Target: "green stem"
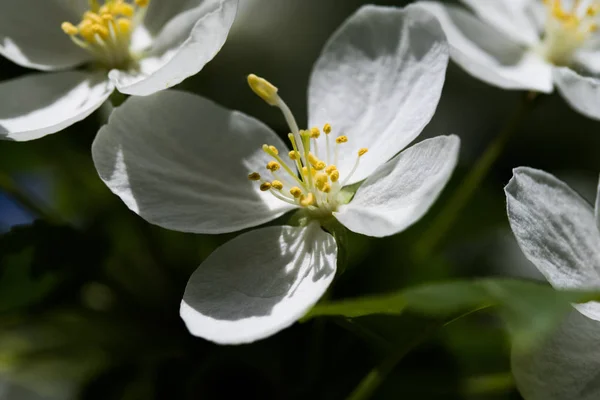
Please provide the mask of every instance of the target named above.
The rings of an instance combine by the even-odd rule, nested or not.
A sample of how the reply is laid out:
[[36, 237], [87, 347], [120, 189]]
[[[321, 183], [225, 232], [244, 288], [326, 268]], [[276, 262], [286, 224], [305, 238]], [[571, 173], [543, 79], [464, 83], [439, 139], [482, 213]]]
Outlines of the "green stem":
[[508, 142], [528, 114], [533, 108], [537, 96], [537, 92], [528, 92], [504, 127], [480, 157], [459, 186], [455, 190], [438, 215], [436, 219], [427, 229], [415, 246], [415, 258], [421, 261], [426, 260], [446, 235], [466, 205], [489, 172], [491, 168], [502, 153]]
[[369, 398], [393, 370], [398, 363], [411, 351], [418, 346], [428, 338], [430, 334], [442, 325], [438, 321], [428, 326], [423, 333], [409, 342], [404, 346], [399, 347], [368, 373], [350, 395], [346, 400], [364, 400]]
[[3, 172], [0, 172], [0, 190], [6, 193], [10, 197], [26, 209], [33, 214], [50, 222], [60, 222], [60, 218], [54, 215], [44, 207], [40, 205], [40, 201], [34, 198], [20, 188], [12, 178], [7, 174]]

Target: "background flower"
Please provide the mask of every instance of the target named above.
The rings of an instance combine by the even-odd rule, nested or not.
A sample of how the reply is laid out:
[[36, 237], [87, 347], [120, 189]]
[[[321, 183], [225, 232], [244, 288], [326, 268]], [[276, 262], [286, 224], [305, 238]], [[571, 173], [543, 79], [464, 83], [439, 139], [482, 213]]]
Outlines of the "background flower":
[[[600, 286], [600, 235], [598, 213], [600, 202], [600, 192], [594, 208], [563, 182], [548, 173], [530, 168], [521, 167], [515, 169], [513, 177], [506, 188], [508, 215], [513, 231], [525, 255], [546, 277], [553, 286], [561, 288], [596, 288]], [[577, 307], [549, 341], [543, 343], [531, 354], [513, 354], [513, 369], [523, 394], [528, 399], [571, 400], [590, 400], [598, 397], [600, 393], [597, 381], [600, 370], [600, 353], [596, 350], [600, 341], [600, 303], [588, 303]]]
[[[147, 95], [177, 84], [200, 71], [206, 63], [212, 59], [224, 43], [236, 13], [237, 0], [152, 1], [140, 0], [129, 2], [110, 0], [104, 2], [77, 0], [54, 0], [41, 2], [34, 0], [15, 1], [3, 0], [0, 4], [0, 54], [19, 65], [45, 72], [27, 75], [0, 83], [0, 139], [23, 141], [36, 139], [48, 134], [57, 132], [72, 124], [85, 118], [103, 104], [115, 88], [122, 93], [134, 95]], [[84, 65], [87, 69], [74, 69]]]
[[599, 45], [597, 30], [599, 6], [593, 1], [527, 0], [485, 1], [461, 0], [472, 12], [467, 11], [464, 7], [427, 1], [419, 2], [420, 6], [436, 15], [444, 29], [452, 48], [451, 55], [453, 60], [473, 76], [495, 86], [506, 89], [517, 89], [548, 93], [556, 86], [571, 106], [588, 117], [600, 119], [600, 82], [595, 77], [600, 69], [600, 60], [597, 56]]

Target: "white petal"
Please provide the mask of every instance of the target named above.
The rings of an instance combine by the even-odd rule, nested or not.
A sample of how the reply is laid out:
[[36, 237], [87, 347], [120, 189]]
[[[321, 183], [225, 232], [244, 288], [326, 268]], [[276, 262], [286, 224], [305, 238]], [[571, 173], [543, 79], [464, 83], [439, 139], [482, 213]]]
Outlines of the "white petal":
[[577, 111], [590, 118], [596, 119], [600, 119], [600, 79], [591, 77], [585, 77], [580, 75], [568, 68], [564, 67], [554, 69], [553, 74], [558, 90], [568, 103]]
[[546, 342], [531, 354], [519, 354], [513, 351], [512, 362], [512, 368], [518, 388], [525, 399], [530, 400], [596, 400], [600, 398], [600, 323], [585, 317], [574, 310], [564, 322], [558, 331]]
[[491, 24], [496, 28], [513, 40], [523, 45], [532, 46], [540, 42], [540, 38], [536, 23], [531, 13], [535, 2], [540, 0], [460, 0], [467, 5], [484, 21]]
[[2, 0], [0, 4], [0, 54], [21, 66], [44, 70], [62, 69], [75, 66], [89, 60], [89, 55], [73, 43], [60, 27], [63, 22], [71, 22], [75, 24], [81, 19], [81, 15], [76, 12], [77, 7], [67, 7], [67, 2], [73, 0]]
[[417, 4], [435, 15], [440, 22], [451, 46], [451, 56], [454, 61], [473, 76], [489, 84], [505, 89], [534, 90], [539, 92], [548, 93], [552, 91], [552, 70], [550, 65], [522, 46], [514, 42], [492, 26], [483, 22], [461, 8], [450, 5], [444, 5], [434, 2], [424, 1]]
[[439, 100], [444, 81], [448, 58], [446, 42], [439, 25], [430, 15], [412, 6], [402, 9], [371, 6], [364, 6], [346, 21], [333, 35], [326, 45], [312, 72], [309, 89], [309, 126], [322, 126], [327, 122], [333, 126], [333, 136], [347, 135], [350, 141], [341, 148], [338, 166], [343, 178], [353, 166], [358, 148], [369, 147], [370, 154], [361, 161], [361, 167], [349, 183], [357, 182], [367, 177], [378, 167], [400, 151], [419, 135], [432, 116]]
[[[590, 289], [600, 287], [600, 233], [596, 225], [593, 208], [567, 185], [552, 175], [542, 171], [520, 166], [513, 171], [513, 177], [505, 188], [508, 216], [512, 229], [523, 252], [530, 261], [540, 270], [553, 286], [560, 288]], [[600, 303], [588, 303], [576, 307], [589, 318], [600, 320]]]
[[575, 53], [574, 57], [575, 59], [574, 63], [578, 66], [585, 70], [585, 72], [596, 75], [600, 74], [600, 46], [592, 49], [581, 50]]
[[243, 234], [219, 248], [205, 260], [190, 278], [181, 305], [180, 314], [191, 334], [222, 344], [236, 344], [252, 342], [270, 336], [291, 325], [314, 305], [326, 291], [335, 276], [337, 253], [337, 246], [332, 236], [322, 230], [317, 223], [312, 223], [308, 228], [286, 226], [264, 228]]
[[107, 125], [101, 128], [92, 147], [92, 155], [100, 176], [113, 192], [119, 196], [129, 208], [150, 222], [173, 230], [212, 234], [236, 231], [270, 221], [293, 207], [267, 192], [261, 192], [257, 183], [248, 180], [248, 173], [255, 171], [267, 176], [265, 166], [270, 159], [261, 149], [264, 142], [284, 150], [283, 142], [264, 124], [242, 113], [230, 111], [200, 96], [171, 90], [148, 97], [132, 97], [113, 112]]
[[105, 74], [91, 74], [80, 71], [66, 71], [64, 72], [37, 73], [6, 81], [0, 83], [0, 139], [23, 141], [33, 140], [61, 130], [85, 118], [102, 105], [112, 92], [113, 88]]
[[370, 236], [381, 237], [395, 234], [405, 229], [420, 219], [427, 211], [437, 198], [449, 179], [456, 164], [459, 151], [460, 141], [457, 136], [440, 136], [420, 142], [404, 151], [374, 172], [360, 187], [350, 203], [340, 208], [334, 215], [342, 224], [352, 231]]
[[599, 230], [600, 230], [600, 179], [598, 184], [597, 191], [597, 192], [594, 210], [595, 215], [596, 219], [596, 223]]
[[143, 96], [174, 86], [189, 77], [199, 72], [218, 52], [224, 44], [235, 17], [237, 6], [237, 0], [206, 0], [196, 7], [179, 14], [167, 23], [153, 43], [147, 57], [141, 60], [140, 72], [136, 74], [125, 71], [112, 70], [109, 75], [119, 91], [127, 94]]

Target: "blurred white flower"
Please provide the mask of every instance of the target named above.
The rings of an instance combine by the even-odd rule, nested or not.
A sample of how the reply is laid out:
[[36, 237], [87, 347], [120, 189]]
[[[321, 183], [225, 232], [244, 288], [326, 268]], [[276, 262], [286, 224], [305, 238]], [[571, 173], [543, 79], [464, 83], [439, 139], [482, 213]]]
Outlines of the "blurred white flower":
[[[440, 97], [448, 60], [447, 44], [438, 23], [431, 15], [411, 6], [405, 9], [365, 6], [348, 19], [329, 40], [314, 67], [309, 86], [309, 126], [322, 128], [300, 130], [292, 113], [270, 83], [251, 74], [248, 79], [252, 89], [268, 103], [281, 109], [290, 127], [290, 149], [266, 125], [240, 112], [230, 111], [198, 96], [170, 90], [145, 98], [131, 98], [118, 108], [98, 134], [92, 148], [95, 165], [103, 181], [135, 212], [153, 224], [180, 231], [213, 234], [238, 231], [271, 221], [291, 210], [301, 210], [300, 227], [272, 226], [244, 233], [216, 250], [196, 271], [189, 281], [181, 306], [181, 315], [192, 334], [220, 343], [244, 343], [261, 339], [289, 326], [319, 300], [334, 278], [338, 251], [335, 239], [321, 227], [337, 220], [352, 231], [372, 236], [394, 235], [419, 219], [429, 209], [449, 178], [458, 158], [459, 139], [455, 136], [442, 136], [427, 140], [395, 155], [416, 138], [432, 117]], [[341, 188], [365, 180], [349, 203]]]
[[[555, 287], [574, 289], [598, 289], [600, 284], [600, 185], [594, 208], [567, 185], [549, 173], [529, 168], [521, 167], [514, 170], [514, 176], [506, 187], [508, 217], [513, 231], [524, 254]], [[526, 400], [597, 400], [600, 396], [600, 303], [592, 302], [577, 306], [553, 337], [532, 354], [513, 354], [513, 371], [520, 390]]]
[[[212, 59], [224, 43], [236, 13], [237, 0], [152, 0], [88, 0], [0, 0], [0, 54], [21, 66], [47, 72], [33, 74], [0, 83], [0, 139], [23, 141], [35, 139], [57, 132], [89, 115], [105, 101], [115, 88], [123, 93], [133, 95], [148, 95], [175, 85], [200, 71], [206, 63]], [[75, 69], [83, 64], [87, 69]]]
[[548, 93], [552, 92], [555, 85], [570, 105], [579, 112], [591, 118], [600, 119], [600, 80], [592, 77], [600, 73], [600, 33], [597, 26], [600, 9], [600, 2], [593, 0], [460, 0], [474, 12], [469, 12], [462, 7], [427, 1], [416, 3], [425, 9], [435, 14], [441, 23], [450, 44], [452, 59], [473, 76], [495, 86], [506, 89], [520, 89]]

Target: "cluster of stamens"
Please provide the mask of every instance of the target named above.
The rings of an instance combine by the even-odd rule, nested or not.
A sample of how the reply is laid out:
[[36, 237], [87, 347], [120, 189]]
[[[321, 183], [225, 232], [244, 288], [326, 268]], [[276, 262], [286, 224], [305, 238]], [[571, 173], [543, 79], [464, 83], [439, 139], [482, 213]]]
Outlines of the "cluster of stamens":
[[567, 9], [560, 0], [543, 0], [548, 10], [548, 16], [546, 22], [544, 39], [541, 48], [543, 56], [549, 61], [557, 65], [570, 65], [574, 52], [582, 46], [592, 33], [598, 31], [598, 26], [596, 18], [600, 10], [600, 6], [597, 1], [583, 0], [572, 0], [571, 7]]
[[270, 104], [279, 107], [282, 111], [292, 131], [288, 136], [292, 149], [284, 157], [275, 146], [264, 144], [262, 150], [273, 159], [265, 165], [265, 176], [258, 172], [253, 172], [248, 175], [249, 179], [260, 184], [260, 191], [269, 192], [282, 201], [306, 208], [317, 213], [329, 214], [337, 209], [340, 201], [339, 196], [340, 191], [349, 180], [358, 167], [360, 159], [368, 151], [365, 147], [358, 150], [356, 161], [353, 168], [348, 175], [341, 180], [340, 172], [337, 167], [339, 151], [348, 141], [348, 136], [342, 135], [332, 138], [332, 128], [330, 124], [325, 124], [321, 130], [316, 127], [306, 130], [299, 130], [295, 121], [289, 109], [277, 94], [277, 89], [265, 80], [254, 75], [249, 75], [248, 80], [253, 91]]
[[130, 3], [125, 0], [105, 0], [101, 6], [98, 0], [89, 0], [90, 10], [84, 13], [81, 22], [76, 25], [69, 22], [62, 23], [61, 27], [76, 45], [91, 53], [97, 61], [107, 68], [129, 69], [135, 65], [135, 56], [131, 54], [130, 48], [132, 33], [135, 28], [143, 19], [148, 6], [149, 0], [136, 0]]

